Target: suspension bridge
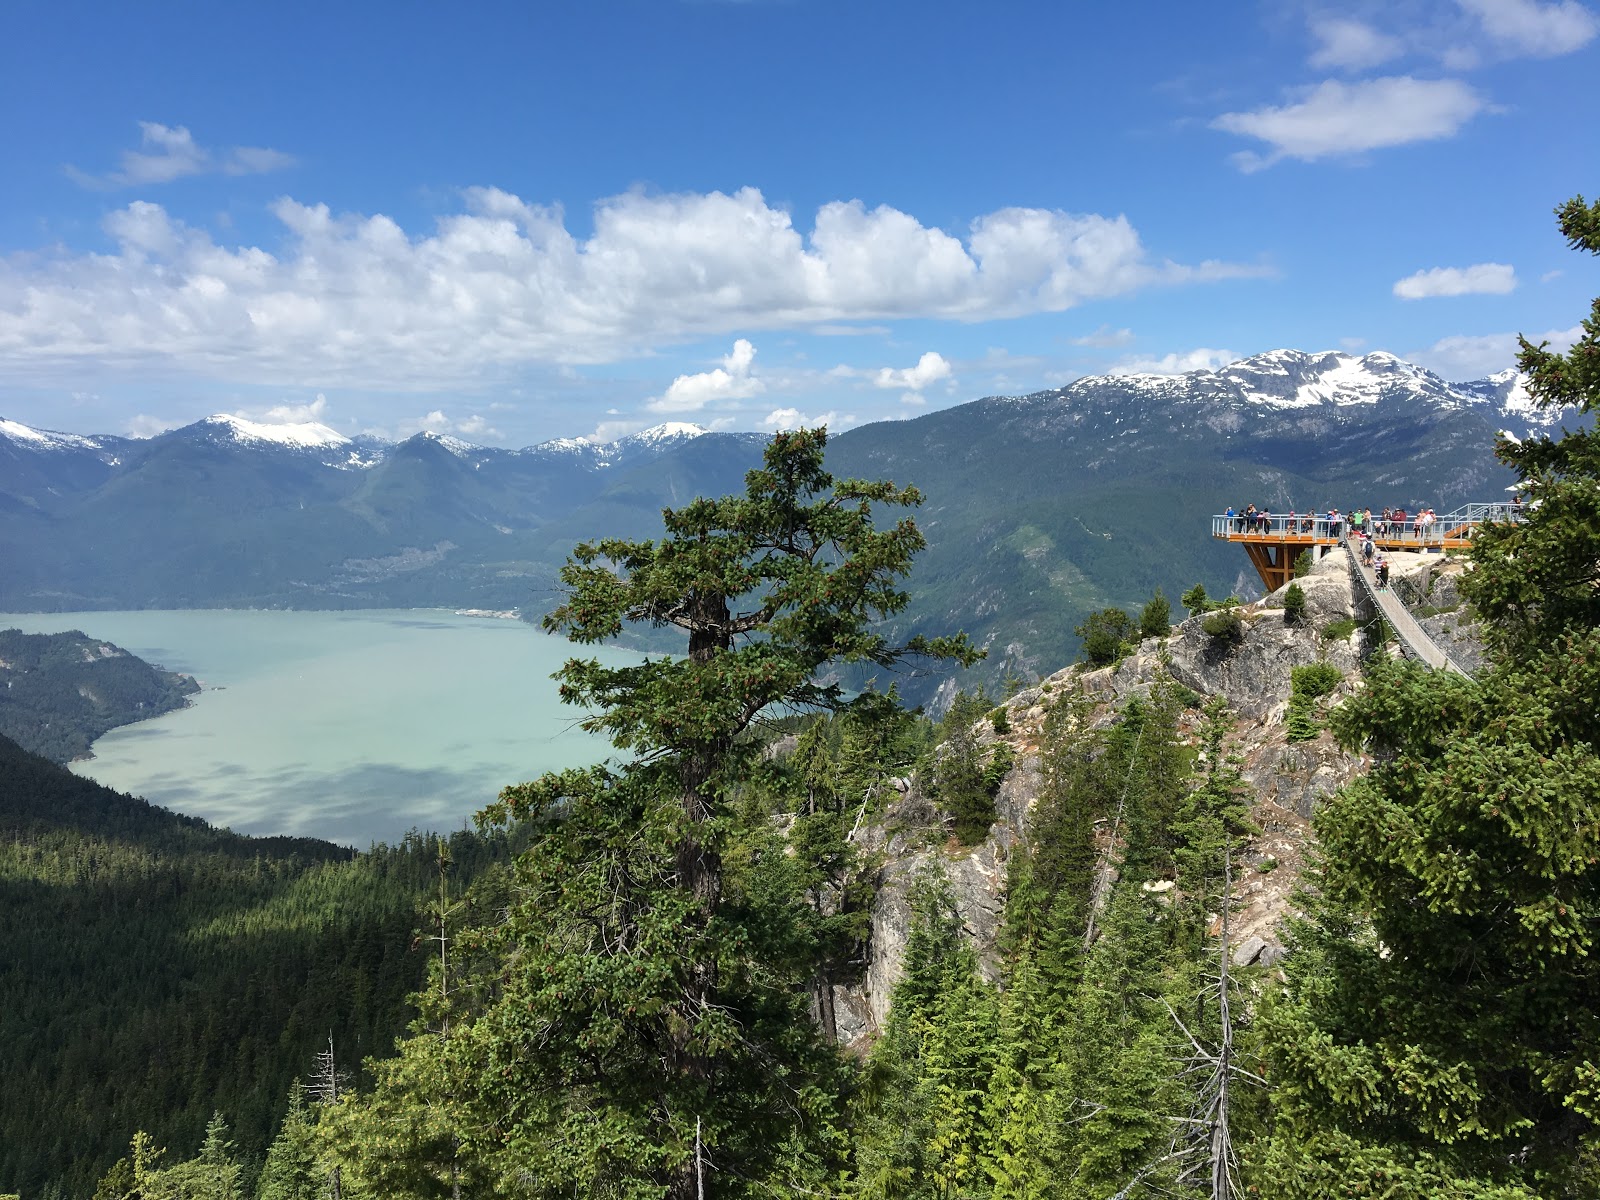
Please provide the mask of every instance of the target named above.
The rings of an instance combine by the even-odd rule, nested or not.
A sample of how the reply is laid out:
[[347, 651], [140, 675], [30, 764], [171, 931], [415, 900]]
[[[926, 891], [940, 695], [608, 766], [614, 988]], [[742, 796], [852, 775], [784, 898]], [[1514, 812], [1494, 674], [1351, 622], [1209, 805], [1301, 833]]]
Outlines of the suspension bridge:
[[[1406, 655], [1434, 669], [1463, 674], [1467, 673], [1427, 634], [1392, 589], [1379, 588], [1374, 570], [1362, 563], [1350, 541], [1350, 525], [1345, 514], [1221, 514], [1212, 518], [1212, 537], [1243, 545], [1267, 590], [1275, 591], [1293, 579], [1295, 558], [1308, 551], [1314, 560], [1343, 547], [1351, 570], [1369, 600], [1391, 628]], [[1436, 553], [1469, 549], [1475, 529], [1486, 523], [1522, 521], [1528, 506], [1517, 502], [1472, 503], [1448, 513], [1421, 519], [1409, 516], [1402, 520], [1374, 520], [1366, 531], [1379, 551]]]

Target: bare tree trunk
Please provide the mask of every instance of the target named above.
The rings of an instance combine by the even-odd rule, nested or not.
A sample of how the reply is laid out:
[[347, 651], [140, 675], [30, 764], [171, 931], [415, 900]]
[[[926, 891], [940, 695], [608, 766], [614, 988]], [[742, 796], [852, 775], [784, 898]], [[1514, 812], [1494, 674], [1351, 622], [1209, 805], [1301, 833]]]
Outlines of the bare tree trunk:
[[1221, 929], [1219, 952], [1219, 1011], [1220, 1027], [1216, 1069], [1218, 1081], [1215, 1114], [1211, 1132], [1212, 1200], [1230, 1200], [1233, 1152], [1229, 1122], [1230, 1086], [1232, 1070], [1232, 1031], [1230, 1008], [1230, 978], [1229, 916], [1231, 897], [1231, 846], [1225, 832], [1223, 861], [1224, 883], [1220, 905]]

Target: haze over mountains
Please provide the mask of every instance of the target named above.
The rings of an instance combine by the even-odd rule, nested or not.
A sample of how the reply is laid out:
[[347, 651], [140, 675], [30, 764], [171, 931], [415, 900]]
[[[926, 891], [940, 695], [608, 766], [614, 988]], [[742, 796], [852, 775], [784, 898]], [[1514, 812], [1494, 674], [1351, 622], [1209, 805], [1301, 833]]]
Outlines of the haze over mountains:
[[[1058, 668], [1076, 649], [1072, 629], [1092, 608], [1140, 602], [1158, 585], [1171, 596], [1198, 579], [1219, 590], [1252, 583], [1241, 554], [1211, 542], [1206, 516], [1232, 502], [1276, 509], [1428, 504], [1442, 511], [1469, 500], [1499, 498], [1512, 477], [1491, 456], [1497, 429], [1525, 437], [1553, 420], [1531, 407], [1515, 371], [1455, 384], [1391, 355], [1278, 350], [1188, 375], [1104, 375], [1024, 396], [986, 398], [910, 420], [853, 428], [829, 444], [833, 471], [917, 484], [927, 496], [920, 518], [931, 545], [916, 567], [906, 631], [965, 628], [993, 651], [983, 673]], [[567, 438], [513, 451], [423, 433], [400, 443], [345, 437], [320, 424], [272, 425], [217, 415], [146, 440], [56, 433], [0, 420], [0, 609], [55, 610], [163, 607], [515, 607], [535, 617], [554, 603], [554, 576], [575, 540], [605, 535], [653, 536], [661, 507], [740, 488], [766, 437], [668, 424], [603, 445]]]

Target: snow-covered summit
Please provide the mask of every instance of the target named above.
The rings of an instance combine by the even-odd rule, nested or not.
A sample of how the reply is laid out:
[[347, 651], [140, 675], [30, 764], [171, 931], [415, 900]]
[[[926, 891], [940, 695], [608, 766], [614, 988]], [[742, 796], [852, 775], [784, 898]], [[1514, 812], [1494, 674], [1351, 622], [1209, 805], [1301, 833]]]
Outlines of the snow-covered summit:
[[254, 421], [231, 414], [216, 414], [203, 419], [189, 428], [240, 443], [272, 444], [299, 449], [320, 449], [346, 446], [350, 440], [327, 426], [314, 422], [286, 423], [268, 423]]
[[667, 421], [657, 426], [638, 430], [637, 434], [630, 434], [613, 442], [609, 442], [601, 449], [607, 458], [614, 458], [618, 455], [640, 450], [662, 450], [706, 435], [707, 430], [686, 421]]
[[1490, 375], [1484, 379], [1453, 385], [1459, 390], [1482, 401], [1493, 404], [1502, 412], [1536, 420], [1541, 412], [1535, 404], [1527, 388], [1528, 377], [1512, 368]]
[[1377, 352], [1359, 357], [1335, 351], [1311, 352], [1280, 350], [1243, 359], [1215, 371], [1219, 379], [1235, 384], [1249, 401], [1275, 408], [1301, 408], [1327, 404], [1340, 405], [1373, 403], [1396, 391], [1427, 394], [1442, 400], [1449, 385], [1430, 372], [1387, 353]]
[[584, 438], [572, 437], [563, 437], [549, 440], [528, 448], [529, 451], [556, 454], [580, 455], [593, 453], [597, 445]]
[[660, 446], [677, 442], [690, 440], [706, 434], [707, 430], [693, 423], [681, 422], [667, 422], [639, 431], [616, 440], [608, 445], [633, 447]]
[[68, 433], [37, 429], [9, 419], [0, 418], [0, 436], [35, 451], [85, 450], [94, 451], [101, 449], [100, 444], [90, 437]]
[[1197, 369], [1180, 375], [1136, 373], [1080, 379], [1061, 392], [1064, 397], [1112, 394], [1129, 399], [1171, 402], [1191, 402], [1284, 410], [1331, 408], [1388, 403], [1416, 403], [1444, 409], [1484, 409], [1540, 425], [1559, 418], [1559, 414], [1546, 414], [1531, 404], [1523, 378], [1514, 369], [1468, 383], [1452, 383], [1433, 372], [1382, 350], [1358, 356], [1338, 351], [1308, 352], [1279, 348], [1211, 369]]
[[420, 439], [435, 443], [461, 459], [469, 459], [476, 453], [480, 452], [483, 448], [450, 435], [441, 434], [431, 431], [425, 431], [413, 436]]

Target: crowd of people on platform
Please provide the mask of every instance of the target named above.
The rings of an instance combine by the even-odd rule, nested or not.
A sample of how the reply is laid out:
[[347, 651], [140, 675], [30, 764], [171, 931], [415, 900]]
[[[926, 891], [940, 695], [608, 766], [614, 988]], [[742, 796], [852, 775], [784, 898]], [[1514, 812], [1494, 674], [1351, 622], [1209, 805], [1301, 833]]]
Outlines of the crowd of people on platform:
[[1376, 515], [1370, 507], [1357, 507], [1345, 512], [1331, 507], [1326, 514], [1290, 512], [1276, 514], [1252, 504], [1241, 510], [1229, 507], [1224, 515], [1232, 532], [1268, 534], [1275, 532], [1290, 535], [1317, 535], [1334, 538], [1344, 543], [1353, 539], [1362, 563], [1373, 570], [1379, 591], [1388, 591], [1390, 567], [1387, 557], [1378, 550], [1377, 541], [1410, 540], [1425, 544], [1438, 519], [1434, 510], [1426, 507], [1410, 514], [1403, 508], [1384, 508]]
[[1330, 508], [1325, 515], [1315, 512], [1274, 513], [1251, 504], [1241, 511], [1229, 506], [1225, 514], [1230, 530], [1240, 533], [1273, 533], [1319, 535], [1332, 537], [1342, 541], [1357, 534], [1368, 537], [1425, 541], [1438, 520], [1434, 510], [1427, 507], [1410, 514], [1403, 508], [1384, 508], [1376, 515], [1370, 507], [1358, 507], [1342, 513], [1338, 508]]

